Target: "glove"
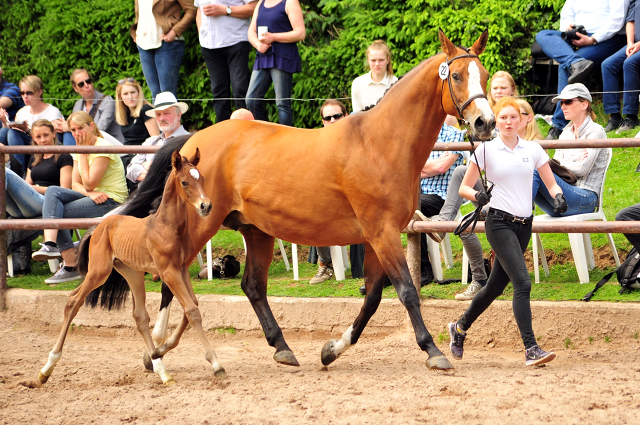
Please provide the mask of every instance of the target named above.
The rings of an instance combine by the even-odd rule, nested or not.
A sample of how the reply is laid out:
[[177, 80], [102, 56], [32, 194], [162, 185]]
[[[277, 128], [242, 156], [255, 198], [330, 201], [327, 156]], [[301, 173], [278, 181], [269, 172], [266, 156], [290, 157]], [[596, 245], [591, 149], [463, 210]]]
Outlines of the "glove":
[[491, 198], [491, 193], [486, 191], [484, 189], [475, 193], [475, 198], [477, 202], [480, 206], [484, 206], [488, 204]]
[[565, 213], [567, 211], [568, 207], [566, 200], [563, 194], [562, 193], [558, 193], [555, 197], [554, 202], [554, 213], [559, 214]]

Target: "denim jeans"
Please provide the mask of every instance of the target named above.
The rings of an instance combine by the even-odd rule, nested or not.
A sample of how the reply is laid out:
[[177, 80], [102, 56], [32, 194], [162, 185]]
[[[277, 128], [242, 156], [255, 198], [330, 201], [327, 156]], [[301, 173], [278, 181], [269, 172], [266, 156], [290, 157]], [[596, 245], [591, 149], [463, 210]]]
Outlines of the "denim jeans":
[[276, 68], [253, 70], [249, 84], [246, 101], [247, 106], [257, 120], [269, 121], [264, 109], [261, 98], [265, 96], [273, 80], [276, 99], [276, 104], [278, 108], [279, 123], [284, 125], [293, 126], [293, 116], [291, 107], [292, 73], [282, 71]]
[[[21, 131], [13, 129], [6, 128], [2, 128], [0, 131], [0, 144], [12, 146], [22, 146], [31, 144], [31, 137], [27, 134]], [[26, 173], [27, 167], [28, 155], [24, 154], [13, 154], [14, 158], [18, 161], [24, 173]]]
[[[615, 218], [615, 221], [640, 221], [640, 203], [630, 206], [619, 211]], [[625, 233], [624, 235], [635, 248], [640, 253], [640, 233]]]
[[568, 208], [566, 212], [561, 214], [554, 213], [553, 208], [554, 198], [551, 196], [539, 175], [537, 170], [534, 170], [533, 181], [533, 200], [538, 207], [547, 214], [554, 217], [562, 217], [594, 212], [598, 204], [598, 194], [592, 191], [576, 187], [569, 184], [554, 174], [554, 178], [562, 190], [566, 200]]
[[523, 254], [527, 248], [531, 237], [531, 224], [526, 225], [518, 222], [509, 221], [489, 213], [485, 221], [485, 228], [487, 239], [495, 253], [495, 260], [487, 284], [474, 297], [470, 305], [457, 322], [461, 330], [468, 330], [475, 321], [504, 290], [509, 282], [512, 282], [514, 291], [513, 295], [512, 308], [525, 348], [528, 349], [537, 344], [532, 327], [532, 317], [530, 303], [531, 282]]
[[161, 47], [154, 49], [144, 50], [138, 46], [141, 65], [146, 82], [151, 91], [153, 99], [161, 92], [172, 92], [177, 98], [177, 91], [179, 76], [179, 72], [185, 48], [185, 42], [182, 40], [175, 40], [170, 43], [163, 41]]
[[37, 217], [42, 215], [42, 208], [44, 200], [44, 195], [40, 194], [16, 173], [9, 169], [5, 169], [6, 174], [5, 178], [6, 198], [6, 210], [12, 217], [19, 218], [28, 218]]
[[[626, 45], [626, 36], [622, 35], [615, 35], [609, 39], [601, 42], [595, 45], [582, 47], [574, 51], [570, 44], [562, 39], [560, 31], [550, 30], [542, 30], [536, 36], [536, 40], [547, 56], [559, 62], [557, 94], [568, 84], [567, 80], [569, 76], [571, 65], [581, 60], [586, 59], [593, 61], [596, 66], [600, 66], [603, 61], [622, 47]], [[568, 123], [560, 107], [560, 103], [558, 101], [552, 121], [555, 128], [563, 129]]]
[[619, 50], [604, 61], [601, 66], [603, 81], [603, 98], [604, 110], [605, 114], [620, 113], [620, 98], [619, 93], [607, 93], [620, 91], [619, 78], [622, 74], [624, 88], [622, 113], [637, 115], [639, 108], [639, 101], [638, 92], [640, 89], [640, 54], [634, 54], [628, 58], [626, 55], [626, 45]]
[[[73, 190], [68, 189], [55, 186], [50, 186], [45, 193], [42, 214], [43, 218], [93, 218], [102, 216], [121, 204], [109, 198], [104, 203], [96, 204], [91, 198]], [[64, 251], [73, 247], [73, 243], [70, 233], [65, 231], [58, 231], [57, 244], [60, 251]]]
[[201, 46], [201, 51], [205, 60], [209, 74], [214, 102], [213, 104], [217, 122], [229, 119], [231, 114], [231, 100], [214, 100], [217, 99], [226, 99], [231, 97], [230, 86], [233, 91], [235, 109], [246, 108], [246, 103], [245, 99], [250, 79], [250, 75], [248, 62], [251, 45], [248, 41], [244, 41], [231, 46], [215, 49], [208, 49]]
[[70, 145], [76, 145], [76, 141], [71, 132], [65, 132], [63, 133], [57, 133], [57, 137], [59, 142], [65, 146]]

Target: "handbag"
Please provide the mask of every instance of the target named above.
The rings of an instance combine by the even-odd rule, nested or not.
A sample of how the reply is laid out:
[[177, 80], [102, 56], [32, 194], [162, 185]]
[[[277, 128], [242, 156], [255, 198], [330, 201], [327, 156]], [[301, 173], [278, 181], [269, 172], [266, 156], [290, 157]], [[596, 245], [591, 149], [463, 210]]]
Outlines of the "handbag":
[[553, 173], [555, 174], [567, 183], [574, 186], [577, 181], [577, 177], [572, 171], [560, 164], [560, 162], [556, 159], [550, 159], [549, 164]]

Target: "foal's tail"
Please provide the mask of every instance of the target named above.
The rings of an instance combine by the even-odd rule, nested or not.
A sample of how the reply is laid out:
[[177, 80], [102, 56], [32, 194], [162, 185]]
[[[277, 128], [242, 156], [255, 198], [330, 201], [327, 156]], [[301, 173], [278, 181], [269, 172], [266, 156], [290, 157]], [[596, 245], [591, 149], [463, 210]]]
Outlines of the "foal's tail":
[[[85, 305], [95, 308], [99, 303], [100, 306], [109, 310], [121, 308], [125, 303], [129, 289], [128, 284], [122, 275], [121, 275], [113, 268], [111, 273], [104, 284], [92, 291], [85, 299]], [[85, 233], [79, 245], [77, 257], [77, 264], [78, 270], [82, 276], [87, 276], [89, 265], [89, 247], [91, 238], [96, 226], [94, 226]]]

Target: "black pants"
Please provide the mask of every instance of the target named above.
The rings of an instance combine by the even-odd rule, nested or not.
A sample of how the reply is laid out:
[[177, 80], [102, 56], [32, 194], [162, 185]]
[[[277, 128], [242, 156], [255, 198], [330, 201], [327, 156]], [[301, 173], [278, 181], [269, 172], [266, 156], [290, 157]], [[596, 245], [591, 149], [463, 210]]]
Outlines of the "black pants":
[[[420, 197], [420, 210], [425, 216], [430, 217], [439, 214], [440, 210], [444, 204], [444, 199], [437, 195], [433, 194], [422, 194]], [[428, 251], [427, 242], [427, 237], [425, 233], [420, 233], [421, 241], [421, 272], [423, 284], [427, 284], [431, 282], [434, 277]]]
[[[251, 45], [247, 40], [228, 47], [213, 49], [208, 49], [201, 47], [202, 53], [209, 72], [211, 83], [212, 93], [214, 98], [231, 98], [230, 85], [233, 91], [233, 96], [235, 104], [235, 109], [246, 108], [245, 100], [250, 78], [250, 74], [248, 62]], [[231, 100], [214, 100], [213, 104], [217, 122], [229, 119], [231, 114]]]
[[513, 283], [514, 291], [512, 305], [513, 311], [525, 348], [528, 349], [537, 344], [532, 327], [532, 317], [530, 303], [531, 282], [523, 255], [531, 238], [531, 224], [525, 224], [509, 221], [490, 213], [486, 218], [485, 225], [487, 239], [495, 253], [495, 260], [486, 286], [481, 289], [474, 297], [469, 307], [457, 322], [461, 330], [468, 330], [475, 321], [504, 290], [509, 282]]
[[[640, 203], [628, 207], [623, 209], [619, 211], [615, 218], [616, 221], [640, 221]], [[624, 235], [635, 248], [640, 253], [640, 233], [625, 233]]]

